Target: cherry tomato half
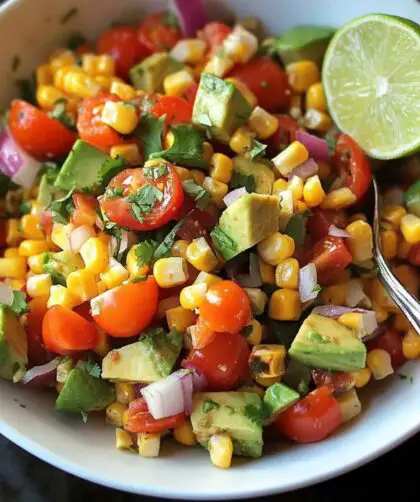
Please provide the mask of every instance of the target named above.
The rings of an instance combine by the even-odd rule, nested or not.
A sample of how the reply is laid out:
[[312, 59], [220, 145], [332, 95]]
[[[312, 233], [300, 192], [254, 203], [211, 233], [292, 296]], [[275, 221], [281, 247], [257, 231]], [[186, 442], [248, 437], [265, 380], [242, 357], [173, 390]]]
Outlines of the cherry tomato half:
[[165, 120], [165, 124], [168, 126], [175, 124], [186, 123], [190, 123], [192, 119], [192, 114], [193, 108], [191, 104], [181, 97], [173, 96], [161, 96], [151, 110], [152, 115], [159, 117], [166, 115]]
[[342, 210], [338, 211], [329, 211], [318, 208], [312, 208], [312, 215], [307, 222], [307, 229], [314, 242], [329, 234], [328, 233], [330, 226], [333, 225], [339, 228], [344, 228], [347, 224], [347, 217], [345, 211]]
[[27, 322], [25, 329], [27, 334], [28, 350], [28, 360], [30, 365], [44, 365], [48, 360], [48, 355], [42, 337], [42, 330], [43, 320], [47, 310], [46, 306], [42, 305], [37, 301], [35, 306], [33, 301], [31, 304], [31, 308], [27, 315]]
[[210, 56], [215, 54], [222, 44], [228, 35], [232, 32], [232, 28], [224, 23], [218, 22], [211, 22], [204, 26], [204, 27], [199, 33], [199, 38], [207, 42], [207, 43], [210, 48]]
[[392, 328], [387, 328], [385, 332], [369, 342], [368, 342], [367, 346], [368, 350], [379, 349], [386, 350], [384, 351], [388, 352], [391, 358], [391, 363], [394, 369], [396, 369], [406, 362], [402, 347], [402, 337], [399, 332]]
[[137, 32], [138, 38], [141, 44], [151, 52], [158, 52], [167, 51], [174, 47], [178, 41], [182, 38], [182, 34], [180, 28], [173, 22], [174, 20], [170, 13], [166, 12], [162, 12], [160, 13], [156, 13], [149, 16], [141, 22]]
[[127, 422], [125, 426], [126, 430], [135, 433], [158, 433], [181, 426], [185, 420], [185, 414], [183, 413], [161, 419], [154, 419], [148, 409], [146, 402], [143, 397], [129, 403]]

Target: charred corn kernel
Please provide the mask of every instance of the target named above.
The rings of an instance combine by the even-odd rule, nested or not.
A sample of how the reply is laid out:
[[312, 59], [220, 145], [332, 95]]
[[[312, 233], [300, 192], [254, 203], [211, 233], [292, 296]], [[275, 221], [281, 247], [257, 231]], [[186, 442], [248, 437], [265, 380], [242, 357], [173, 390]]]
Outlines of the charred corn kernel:
[[229, 468], [231, 464], [233, 452], [233, 444], [232, 440], [228, 434], [221, 433], [211, 435], [208, 446], [211, 461], [216, 467], [223, 468]]
[[303, 188], [303, 197], [304, 201], [307, 205], [310, 208], [318, 206], [326, 199], [326, 195], [321, 184], [321, 182], [318, 175], [314, 175], [307, 179]]
[[246, 342], [251, 346], [256, 346], [260, 344], [262, 339], [263, 332], [261, 323], [257, 320], [256, 319], [252, 319], [245, 327], [244, 329], [250, 328], [250, 333], [246, 338]]
[[318, 165], [318, 175], [321, 181], [324, 181], [328, 179], [331, 173], [331, 166], [326, 162], [319, 162]]
[[389, 315], [389, 313], [384, 307], [376, 305], [373, 305], [373, 310], [375, 313], [376, 319], [378, 323], [380, 323], [384, 322], [388, 319]]
[[204, 68], [204, 72], [210, 73], [215, 75], [221, 78], [225, 75], [232, 69], [235, 64], [232, 59], [222, 54], [215, 54], [207, 63]]
[[196, 324], [197, 318], [194, 312], [181, 306], [166, 310], [166, 319], [169, 329], [177, 331], [181, 333], [185, 333], [188, 327], [192, 325]]
[[301, 303], [298, 291], [284, 288], [276, 290], [272, 295], [269, 302], [269, 310], [268, 314], [271, 319], [280, 320], [299, 320], [301, 313]]
[[371, 373], [370, 369], [366, 367], [358, 371], [352, 373], [355, 380], [355, 387], [357, 388], [361, 388], [365, 386], [369, 382], [371, 377]]
[[371, 226], [366, 222], [362, 220], [356, 220], [346, 226], [346, 231], [350, 234], [350, 238], [345, 241], [354, 261], [362, 261], [370, 259], [373, 257], [373, 235]]
[[402, 217], [408, 213], [403, 206], [399, 205], [388, 205], [383, 208], [382, 213], [382, 219], [393, 224], [397, 230], [400, 226]]
[[52, 285], [52, 280], [50, 274], [37, 274], [39, 275], [34, 275], [28, 278], [26, 284], [27, 294], [31, 297], [48, 296], [50, 292], [50, 289]]
[[413, 295], [417, 296], [418, 291], [419, 287], [419, 278], [417, 270], [413, 267], [409, 265], [404, 264], [400, 264], [392, 268], [393, 273], [400, 281]]
[[400, 236], [398, 248], [397, 253], [398, 258], [402, 259], [406, 259], [410, 250], [412, 246], [412, 244], [408, 243], [404, 238]]
[[264, 344], [260, 345], [254, 345], [249, 359], [249, 365], [253, 379], [255, 376], [270, 378], [277, 378], [282, 376], [285, 371], [285, 364], [286, 350], [283, 345], [275, 344]]
[[393, 325], [395, 329], [399, 331], [406, 332], [411, 329], [411, 325], [407, 318], [401, 313], [400, 314], [396, 314], [393, 321]]
[[198, 309], [201, 305], [205, 297], [208, 288], [207, 284], [203, 282], [204, 283], [199, 283], [183, 288], [180, 294], [180, 300], [181, 306], [185, 309], [189, 309], [191, 310]]
[[40, 65], [36, 68], [35, 74], [35, 78], [37, 87], [44, 86], [52, 84], [53, 80], [53, 75], [51, 67], [51, 65], [47, 63]]
[[225, 81], [232, 83], [236, 88], [242, 95], [250, 105], [252, 108], [256, 106], [258, 101], [255, 95], [249, 88], [245, 83], [235, 78], [230, 78], [230, 77], [225, 79]]
[[386, 259], [392, 259], [397, 256], [398, 246], [398, 234], [393, 230], [384, 230], [380, 232], [381, 250], [383, 254]]
[[196, 38], [194, 39], [184, 39], [177, 42], [175, 46], [171, 49], [170, 54], [171, 57], [176, 60], [185, 63], [189, 63], [193, 64], [198, 63], [203, 59], [205, 52], [207, 48], [207, 43], [204, 41]]
[[362, 408], [361, 403], [358, 397], [355, 389], [351, 389], [351, 390], [345, 393], [338, 396], [337, 399], [341, 412], [342, 422], [345, 423], [353, 419], [361, 413]]
[[267, 263], [271, 265], [276, 266], [292, 256], [295, 250], [295, 245], [294, 241], [290, 236], [279, 233], [281, 232], [277, 232], [270, 235], [265, 239], [258, 243], [257, 248], [259, 256]]
[[401, 219], [400, 225], [401, 231], [406, 241], [411, 244], [415, 244], [420, 242], [420, 218], [412, 214], [405, 214]]
[[362, 315], [361, 313], [351, 312], [339, 316], [338, 320], [339, 322], [347, 326], [352, 329], [357, 330], [355, 331], [360, 331], [361, 328], [363, 324], [363, 320]]
[[137, 433], [137, 439], [138, 451], [141, 456], [151, 458], [159, 456], [160, 444], [160, 434], [148, 433]]
[[9, 246], [14, 246], [24, 239], [23, 233], [20, 226], [20, 219], [7, 219], [6, 226], [6, 241]]
[[387, 351], [380, 349], [372, 349], [367, 355], [366, 363], [371, 372], [374, 379], [379, 380], [383, 379], [395, 372], [394, 371], [391, 364], [391, 359], [390, 355]]
[[186, 419], [181, 426], [174, 428], [173, 433], [175, 440], [181, 444], [188, 446], [193, 446], [197, 444], [197, 440], [192, 427], [190, 420]]
[[253, 134], [251, 130], [245, 126], [241, 126], [234, 132], [230, 140], [229, 145], [232, 150], [238, 154], [244, 156], [251, 150], [253, 141]]
[[227, 184], [230, 182], [232, 175], [233, 167], [233, 163], [232, 159], [221, 153], [215, 153], [211, 156], [210, 163], [210, 174], [211, 178], [217, 181]]
[[25, 239], [41, 240], [45, 239], [45, 235], [41, 227], [40, 218], [39, 216], [30, 214], [28, 214], [21, 217], [21, 226]]
[[309, 87], [306, 92], [306, 109], [315, 109], [322, 112], [327, 112], [327, 105], [324, 92], [322, 82], [316, 82]]
[[72, 68], [63, 68], [56, 73], [54, 80], [54, 85], [68, 94], [81, 98], [87, 98], [96, 96], [101, 90], [101, 86], [96, 82], [94, 78], [88, 75], [78, 67]]
[[211, 272], [218, 264], [218, 260], [216, 256], [209, 245], [204, 237], [199, 237], [201, 238], [194, 239], [191, 243], [187, 248], [186, 253], [186, 257], [187, 261], [197, 269], [201, 271], [207, 272]]
[[315, 109], [308, 109], [305, 114], [303, 121], [304, 125], [309, 129], [319, 132], [326, 132], [331, 128], [333, 124], [331, 119], [328, 114]]
[[123, 382], [116, 382], [115, 387], [117, 402], [122, 404], [127, 405], [137, 397], [135, 392], [134, 385], [129, 383]]
[[216, 275], [201, 271], [194, 282], [194, 284], [199, 284], [203, 283], [207, 285], [207, 287], [209, 287], [221, 281], [222, 279]]
[[205, 174], [201, 171], [196, 169], [191, 169], [190, 172], [191, 176], [195, 183], [201, 186], [202, 186], [203, 183], [205, 178]]
[[294, 142], [272, 159], [273, 163], [279, 174], [285, 177], [288, 177], [292, 170], [299, 165], [308, 160], [309, 156], [308, 150], [306, 148], [303, 144], [295, 140]]
[[223, 205], [223, 199], [228, 191], [228, 185], [214, 179], [210, 177], [205, 177], [203, 183], [203, 187], [210, 195], [213, 202], [219, 207]]
[[11, 248], [7, 248], [4, 252], [4, 258], [13, 258], [20, 257], [19, 250], [20, 249], [13, 247], [9, 247]]
[[112, 158], [123, 157], [129, 164], [134, 166], [142, 163], [142, 157], [140, 153], [139, 149], [137, 145], [133, 143], [134, 144], [124, 144], [113, 146], [110, 151], [110, 155]]
[[120, 450], [129, 449], [133, 447], [134, 443], [130, 433], [120, 428], [116, 428], [115, 430], [116, 438], [116, 448]]
[[277, 265], [275, 274], [276, 284], [279, 288], [285, 288], [296, 289], [298, 288], [299, 274], [299, 262], [294, 258], [289, 258]]
[[60, 305], [69, 309], [71, 309], [77, 305], [78, 301], [70, 292], [67, 288], [61, 285], [53, 285], [50, 289], [48, 301], [47, 306], [49, 308], [55, 305]]
[[29, 240], [29, 239], [21, 242], [19, 246], [19, 252], [21, 256], [26, 257], [33, 256], [47, 251], [49, 247], [47, 242], [44, 240]]
[[295, 205], [296, 207], [296, 212], [300, 214], [302, 214], [306, 213], [309, 209], [305, 202], [298, 200]]
[[136, 95], [136, 90], [131, 86], [123, 82], [118, 82], [120, 81], [113, 80], [110, 87], [110, 92], [117, 95], [121, 100], [126, 101], [133, 99]]
[[80, 254], [84, 262], [85, 270], [95, 275], [99, 274], [104, 271], [108, 264], [109, 259], [108, 250], [107, 246], [100, 239], [96, 237], [91, 237], [84, 243], [80, 249]]
[[320, 81], [320, 74], [317, 66], [314, 61], [306, 60], [302, 60], [290, 64], [286, 66], [286, 72], [288, 76], [289, 83], [294, 92], [301, 93], [306, 92], [312, 85]]
[[114, 402], [107, 406], [105, 414], [106, 414], [106, 421], [110, 424], [118, 427], [122, 427], [123, 423], [123, 416], [124, 412], [127, 408], [125, 405], [118, 402]]
[[171, 255], [177, 257], [181, 257], [185, 259], [186, 259], [186, 251], [190, 243], [189, 241], [185, 240], [179, 240], [175, 241], [171, 248]]
[[135, 108], [133, 105], [120, 102], [106, 101], [105, 105], [102, 110], [101, 116], [102, 122], [108, 125], [121, 134], [129, 134], [134, 130], [138, 123], [138, 116]]
[[129, 272], [123, 265], [113, 258], [111, 258], [108, 264], [108, 268], [101, 273], [100, 276], [101, 281], [105, 284], [108, 289], [111, 289], [119, 285], [129, 277]]
[[42, 85], [37, 88], [36, 94], [36, 98], [38, 103], [41, 108], [48, 110], [52, 110], [57, 100], [64, 99], [66, 98], [66, 95], [61, 91], [55, 87], [51, 85]]
[[159, 286], [163, 288], [169, 288], [175, 286], [184, 284], [188, 279], [188, 270], [186, 260], [181, 257], [171, 257], [167, 258], [163, 258], [156, 261], [153, 268], [153, 274]]
[[69, 274], [66, 281], [68, 290], [78, 303], [82, 303], [89, 300], [97, 295], [97, 290], [95, 276], [92, 272], [82, 269], [83, 270], [78, 270]]
[[264, 261], [260, 256], [258, 261], [259, 265], [259, 270], [261, 278], [263, 284], [275, 284], [275, 270], [274, 266], [270, 265]]
[[190, 171], [187, 169], [179, 166], [175, 166], [176, 171], [181, 181], [184, 181], [192, 179], [192, 177]]
[[292, 193], [294, 202], [296, 202], [300, 199], [302, 198], [304, 185], [303, 179], [298, 176], [293, 176], [291, 180], [289, 181], [288, 186], [290, 189]]
[[[97, 327], [98, 337], [97, 342], [93, 350], [96, 354], [103, 358], [104, 357], [109, 353], [111, 349], [110, 340], [107, 334], [101, 329]], [[106, 290], [101, 290], [99, 286], [99, 281], [98, 283], [98, 295], [99, 295], [107, 290], [105, 289]]]
[[4, 281], [5, 284], [9, 285], [12, 289], [16, 291], [20, 291], [24, 289], [26, 282], [24, 279], [19, 279], [5, 278]]
[[51, 241], [62, 250], [69, 251], [70, 247], [69, 241], [70, 235], [74, 227], [70, 224], [65, 225], [58, 223], [54, 223], [53, 226], [51, 236]]
[[259, 288], [243, 288], [250, 300], [251, 304], [252, 311], [254, 315], [261, 315], [264, 311], [268, 298], [267, 294]]
[[412, 359], [416, 359], [420, 357], [420, 336], [416, 334], [413, 329], [409, 329], [403, 338], [402, 343], [402, 349], [405, 357], [410, 360]]
[[289, 185], [287, 181], [288, 180], [282, 179], [284, 178], [280, 178], [276, 180], [273, 185], [272, 192], [273, 195], [277, 195], [281, 192], [287, 190], [287, 189]]
[[328, 193], [325, 199], [321, 205], [321, 209], [332, 210], [337, 210], [345, 208], [350, 206], [355, 203], [357, 198], [349, 188], [343, 187], [332, 191]]
[[227, 57], [231, 58], [236, 63], [245, 63], [255, 55], [258, 47], [258, 41], [255, 35], [240, 25], [236, 25], [233, 30], [225, 39], [223, 43], [223, 49]]
[[163, 82], [163, 86], [165, 94], [173, 96], [182, 96], [195, 82], [193, 75], [188, 71], [184, 69], [166, 76]]

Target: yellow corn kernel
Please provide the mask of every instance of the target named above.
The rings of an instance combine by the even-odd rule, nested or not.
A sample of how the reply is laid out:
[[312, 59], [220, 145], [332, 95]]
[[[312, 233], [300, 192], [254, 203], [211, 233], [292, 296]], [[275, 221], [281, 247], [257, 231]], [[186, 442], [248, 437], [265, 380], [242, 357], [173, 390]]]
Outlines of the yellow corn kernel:
[[195, 183], [201, 186], [202, 186], [203, 183], [205, 178], [205, 174], [201, 171], [197, 169], [193, 169], [189, 171]]
[[171, 256], [180, 257], [186, 259], [186, 251], [190, 243], [189, 241], [185, 240], [178, 240], [173, 243], [173, 244], [171, 248]]
[[92, 77], [95, 82], [100, 86], [102, 91], [109, 91], [112, 81], [112, 77], [111, 77], [104, 75], [96, 75]]
[[313, 84], [307, 89], [306, 94], [306, 109], [315, 109], [322, 112], [327, 112], [327, 105], [324, 92], [322, 82], [318, 82]]
[[129, 449], [133, 447], [134, 443], [130, 433], [120, 428], [116, 428], [115, 430], [116, 438], [116, 448], [120, 450]]
[[37, 88], [36, 95], [36, 99], [40, 107], [47, 110], [52, 110], [56, 102], [61, 99], [66, 98], [66, 95], [61, 91], [55, 87], [51, 85], [42, 85]]
[[127, 269], [123, 265], [113, 258], [111, 258], [108, 263], [108, 267], [105, 271], [100, 274], [101, 281], [105, 284], [108, 289], [111, 289], [119, 285], [129, 277], [129, 273]]
[[204, 237], [199, 237], [201, 238], [194, 239], [191, 243], [187, 248], [186, 253], [186, 257], [187, 261], [197, 269], [206, 272], [210, 272], [215, 269], [218, 264], [218, 260], [216, 256]]
[[273, 195], [278, 195], [279, 193], [284, 191], [288, 189], [289, 185], [287, 181], [285, 179], [281, 178], [280, 178], [276, 180], [273, 185], [272, 192]]
[[284, 288], [276, 290], [272, 295], [269, 302], [269, 310], [268, 314], [271, 319], [280, 320], [299, 320], [301, 313], [301, 303], [298, 291]]
[[199, 284], [203, 283], [206, 284], [208, 288], [213, 285], [221, 281], [222, 279], [216, 275], [201, 271], [194, 282], [194, 284]]
[[389, 315], [389, 313], [384, 307], [373, 304], [373, 310], [375, 313], [376, 319], [378, 323], [378, 324], [384, 322], [388, 319]]
[[232, 59], [222, 54], [215, 54], [207, 63], [204, 68], [204, 72], [210, 73], [215, 75], [220, 78], [227, 74], [233, 67], [235, 63]]
[[214, 179], [210, 177], [205, 177], [202, 185], [205, 190], [210, 194], [212, 200], [216, 205], [220, 207], [224, 204], [223, 199], [226, 195], [228, 191], [228, 185]]
[[348, 217], [348, 220], [347, 220], [349, 224], [360, 220], [367, 223], [369, 221], [364, 213], [355, 213]]
[[[96, 354], [103, 358], [110, 352], [111, 348], [110, 341], [108, 335], [101, 329], [97, 327], [98, 339], [93, 350]], [[106, 289], [102, 290], [100, 287], [100, 280], [97, 285], [98, 295], [106, 291]]]
[[390, 355], [387, 351], [380, 349], [372, 349], [367, 355], [366, 363], [371, 372], [374, 379], [377, 380], [381, 380], [394, 373], [391, 363], [391, 359]]
[[99, 238], [95, 237], [91, 237], [83, 244], [80, 250], [80, 254], [84, 262], [85, 266], [85, 270], [95, 275], [99, 274], [104, 271], [108, 264], [109, 256], [107, 247]]
[[370, 259], [373, 257], [373, 235], [371, 226], [366, 222], [359, 219], [347, 225], [346, 230], [351, 237], [345, 241], [354, 261], [362, 261]]
[[22, 241], [24, 237], [20, 225], [20, 219], [8, 219], [6, 223], [6, 241], [9, 246], [14, 246], [18, 244]]
[[345, 187], [330, 191], [325, 199], [321, 205], [321, 209], [332, 210], [337, 210], [345, 208], [350, 206], [355, 203], [357, 198], [349, 188]]
[[49, 247], [47, 242], [44, 240], [25, 240], [20, 243], [19, 248], [19, 254], [24, 257], [33, 256], [47, 251]]
[[137, 433], [137, 439], [138, 451], [141, 456], [151, 458], [159, 456], [160, 444], [160, 434], [148, 433]]
[[260, 315], [264, 312], [266, 304], [268, 300], [268, 296], [265, 292], [258, 288], [244, 288], [244, 292], [245, 291], [251, 303], [252, 311], [254, 315]]
[[96, 96], [101, 90], [101, 85], [96, 82], [94, 78], [86, 74], [84, 71], [77, 67], [73, 68], [61, 68], [56, 74], [54, 80], [54, 85], [69, 94], [81, 98], [88, 98]]
[[321, 184], [321, 182], [318, 175], [314, 175], [307, 179], [303, 188], [303, 197], [305, 202], [309, 208], [315, 207], [319, 205], [326, 199], [326, 195]]
[[309, 152], [303, 144], [295, 140], [294, 142], [272, 159], [273, 163], [279, 174], [285, 177], [288, 177], [292, 170], [299, 165], [308, 160], [309, 156]]
[[51, 56], [50, 61], [50, 66], [53, 73], [54, 73], [60, 68], [70, 65], [76, 65], [76, 58], [75, 53], [71, 51], [66, 49], [59, 49]]
[[51, 85], [53, 81], [53, 75], [52, 70], [50, 64], [46, 63], [45, 64], [39, 65], [36, 69], [35, 74], [35, 78], [37, 87], [49, 85]]
[[217, 181], [227, 184], [230, 182], [232, 175], [233, 167], [233, 163], [232, 159], [221, 153], [215, 153], [211, 156], [210, 163], [210, 174], [211, 178]]
[[270, 265], [264, 261], [260, 256], [258, 261], [259, 265], [259, 270], [261, 278], [263, 284], [274, 284], [276, 283], [275, 278], [275, 270], [274, 266]]
[[27, 280], [26, 287], [28, 295], [33, 298], [43, 296], [48, 296], [50, 292], [50, 289], [52, 285], [52, 280], [50, 274], [40, 274], [31, 276]]
[[411, 329], [411, 325], [407, 318], [401, 313], [397, 314], [396, 314], [393, 321], [393, 325], [395, 329], [399, 331], [406, 332], [410, 330]]
[[382, 213], [382, 219], [392, 224], [396, 228], [394, 229], [399, 229], [401, 222], [402, 217], [408, 213], [403, 206], [399, 205], [388, 205], [383, 208]]
[[181, 182], [184, 181], [192, 179], [191, 173], [190, 173], [189, 169], [178, 166], [175, 166], [175, 168], [179, 178], [180, 178]]
[[392, 268], [394, 274], [400, 281], [405, 287], [407, 289], [416, 297], [418, 292], [419, 286], [419, 278], [417, 270], [413, 267], [409, 265], [404, 264], [400, 264]]
[[58, 223], [54, 223], [53, 226], [51, 236], [51, 241], [57, 246], [61, 249], [66, 251], [70, 251], [70, 246], [69, 241], [70, 235], [74, 227], [70, 224], [65, 225]]
[[181, 426], [174, 428], [173, 433], [175, 440], [181, 444], [188, 446], [193, 446], [197, 444], [197, 440], [192, 427], [190, 420], [185, 420]]
[[120, 81], [113, 80], [110, 87], [110, 91], [112, 94], [116, 94], [122, 101], [127, 101], [132, 99], [136, 97], [136, 90], [131, 86], [123, 82], [118, 82]]
[[11, 248], [7, 248], [4, 252], [4, 258], [13, 258], [20, 257], [19, 251], [18, 248], [10, 247]]
[[127, 255], [126, 262], [126, 266], [130, 276], [135, 277], [145, 275], [148, 273], [149, 267], [145, 265], [140, 266], [136, 255], [136, 251], [137, 245], [133, 245], [130, 249]]
[[251, 346], [256, 346], [260, 344], [262, 339], [263, 332], [261, 323], [257, 320], [253, 319], [246, 325], [245, 330], [247, 326], [251, 328], [251, 332], [250, 333], [246, 338], [246, 342]]
[[221, 433], [211, 435], [208, 445], [211, 461], [216, 467], [223, 468], [229, 468], [231, 464], [233, 452], [233, 443], [229, 435]]
[[400, 225], [401, 231], [406, 241], [411, 244], [415, 244], [420, 242], [420, 218], [412, 214], [405, 214], [401, 219]]
[[107, 423], [118, 427], [122, 427], [123, 423], [123, 416], [124, 412], [127, 408], [125, 405], [118, 402], [114, 402], [107, 406], [105, 413]]
[[280, 288], [298, 289], [299, 273], [299, 262], [294, 258], [288, 258], [276, 267], [275, 275], [276, 285]]
[[39, 216], [30, 214], [28, 214], [21, 217], [21, 226], [25, 239], [41, 240], [45, 239], [45, 235], [41, 227], [40, 218]]
[[129, 134], [134, 130], [138, 123], [139, 119], [134, 106], [123, 102], [106, 101], [105, 105], [102, 110], [101, 116], [102, 122], [108, 125], [121, 134]]
[[257, 37], [252, 33], [239, 24], [237, 24], [232, 31], [226, 38], [223, 43], [223, 49], [227, 56], [237, 63], [246, 63], [256, 53], [258, 45]]
[[293, 196], [293, 200], [295, 203], [300, 199], [302, 198], [303, 194], [304, 184], [303, 179], [298, 176], [293, 176], [291, 180], [289, 181], [288, 186], [288, 187], [291, 191]]
[[110, 151], [110, 156], [113, 158], [122, 157], [129, 163], [127, 164], [134, 166], [142, 164], [142, 157], [139, 150], [138, 146], [133, 143], [131, 144], [124, 144], [113, 146]]
[[416, 359], [420, 357], [420, 336], [416, 334], [416, 333], [413, 329], [409, 329], [403, 338], [402, 345], [402, 349], [405, 357], [410, 360], [412, 359]]
[[197, 309], [200, 307], [205, 297], [208, 288], [207, 284], [203, 282], [204, 283], [199, 283], [183, 288], [180, 294], [180, 303], [183, 308], [192, 310]]
[[244, 156], [251, 150], [253, 142], [253, 134], [251, 130], [245, 126], [241, 126], [234, 132], [230, 140], [229, 145], [232, 150], [238, 154]]
[[206, 42], [197, 38], [193, 39], [185, 39], [178, 41], [174, 47], [170, 50], [170, 56], [174, 59], [183, 63], [188, 63], [195, 64], [201, 62], [204, 56], [207, 46]]
[[82, 269], [83, 270], [78, 270], [69, 274], [66, 281], [68, 290], [75, 299], [79, 304], [89, 300], [96, 296], [97, 296], [97, 290], [95, 276], [92, 272]]
[[256, 106], [258, 101], [255, 95], [249, 88], [246, 84], [239, 80], [234, 78], [226, 78], [225, 81], [232, 83], [236, 88], [242, 95], [250, 105], [252, 108]]
[[184, 284], [188, 279], [188, 270], [186, 260], [181, 257], [171, 257], [167, 258], [163, 258], [156, 261], [153, 268], [153, 274], [159, 286], [163, 288], [170, 288], [175, 286]]
[[412, 246], [411, 244], [407, 242], [404, 238], [400, 236], [398, 248], [397, 253], [398, 258], [402, 259], [406, 259], [410, 250]]
[[281, 379], [281, 377], [270, 377], [260, 376], [256, 376], [255, 379], [256, 382], [261, 386], [265, 388], [267, 388], [274, 384], [275, 383], [279, 382]]
[[339, 322], [347, 326], [352, 329], [357, 330], [355, 331], [360, 331], [361, 328], [363, 324], [363, 320], [362, 315], [361, 313], [351, 312], [339, 316], [338, 320]]
[[360, 401], [358, 397], [355, 389], [352, 389], [347, 392], [338, 396], [337, 401], [340, 407], [342, 422], [345, 423], [353, 419], [361, 413], [362, 407]]
[[9, 285], [12, 289], [13, 290], [17, 291], [21, 291], [24, 289], [26, 282], [24, 279], [19, 279], [5, 278], [4, 281], [5, 284]]
[[306, 213], [309, 209], [305, 202], [298, 200], [295, 204], [297, 213], [302, 214]]
[[69, 309], [73, 308], [78, 304], [78, 300], [73, 296], [67, 288], [61, 285], [54, 285], [50, 287], [49, 299], [48, 297], [47, 307], [49, 308], [55, 305], [60, 305]]
[[195, 82], [193, 75], [185, 69], [176, 72], [171, 74], [165, 77], [163, 82], [163, 86], [165, 94], [173, 96], [182, 96]]
[[327, 113], [322, 112], [315, 109], [307, 109], [303, 121], [304, 125], [309, 129], [319, 132], [325, 132], [329, 130], [333, 125], [332, 121], [330, 117]]
[[181, 333], [185, 333], [188, 327], [192, 325], [196, 324], [197, 318], [194, 312], [181, 306], [166, 310], [166, 319], [169, 329], [177, 331]]
[[357, 388], [361, 388], [365, 386], [369, 382], [371, 377], [371, 373], [370, 369], [366, 367], [358, 371], [352, 373], [353, 376], [355, 381], [355, 387]]
[[278, 128], [278, 121], [276, 117], [257, 105], [253, 110], [248, 120], [248, 124], [251, 130], [255, 133], [257, 138], [263, 140], [268, 138], [276, 132]]
[[[262, 345], [254, 345], [249, 359], [249, 364], [251, 371], [252, 377], [277, 378], [282, 376], [285, 372], [285, 364], [286, 350], [283, 345], [275, 344], [264, 344]], [[263, 363], [255, 366], [258, 368], [262, 367], [265, 369], [256, 371], [254, 369], [254, 362]]]
[[134, 385], [126, 382], [116, 382], [115, 387], [117, 402], [127, 406], [131, 401], [135, 400], [136, 396]]
[[277, 232], [270, 235], [266, 238], [258, 243], [257, 248], [259, 256], [267, 263], [270, 265], [276, 266], [292, 256], [295, 250], [295, 245], [294, 241], [290, 236], [279, 233], [281, 232]]
[[289, 83], [294, 92], [301, 93], [306, 92], [312, 85], [320, 81], [320, 74], [317, 66], [314, 61], [306, 60], [302, 60], [290, 64], [286, 66], [286, 72], [288, 76]]
[[319, 162], [318, 165], [318, 175], [321, 181], [324, 181], [328, 179], [331, 173], [331, 167], [329, 163], [325, 162]]
[[398, 249], [398, 234], [393, 230], [384, 230], [380, 232], [381, 250], [383, 254], [386, 259], [392, 259], [396, 257]]
[[111, 76], [111, 77], [115, 75], [115, 60], [111, 55], [107, 54], [100, 54], [95, 57], [95, 74], [98, 75]]

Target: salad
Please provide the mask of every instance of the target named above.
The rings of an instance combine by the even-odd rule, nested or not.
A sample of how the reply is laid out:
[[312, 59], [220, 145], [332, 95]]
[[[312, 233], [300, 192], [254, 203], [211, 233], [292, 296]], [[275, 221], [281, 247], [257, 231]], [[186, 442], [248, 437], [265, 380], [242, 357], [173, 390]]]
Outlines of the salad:
[[[419, 121], [420, 28], [413, 22], [385, 15], [364, 16], [337, 31], [331, 27], [297, 26], [274, 38], [266, 38], [257, 19], [247, 18], [228, 25], [221, 21], [209, 21], [200, 0], [176, 1], [177, 12], [152, 13], [136, 26], [113, 26], [92, 42], [76, 36], [36, 68], [33, 80], [25, 82], [23, 95], [9, 103], [0, 132], [1, 208], [0, 231], [0, 377], [18, 384], [41, 387], [56, 393], [55, 411], [80, 415], [85, 422], [93, 412], [100, 412], [115, 429], [116, 448], [135, 451], [144, 457], [157, 457], [168, 435], [184, 446], [202, 445], [216, 467], [229, 468], [233, 455], [261, 457], [265, 440], [283, 437], [302, 444], [322, 440], [363, 411], [357, 392], [371, 382], [395, 375], [406, 360], [420, 358], [420, 339], [381, 285], [373, 258], [372, 229], [364, 209], [372, 179], [371, 158], [392, 161], [406, 177], [398, 186], [392, 179], [384, 189], [381, 231], [382, 250], [400, 281], [418, 296], [420, 257], [420, 204]], [[390, 47], [402, 47], [416, 56], [404, 59]], [[372, 33], [388, 50], [373, 52]], [[404, 97], [411, 107], [400, 106]]]

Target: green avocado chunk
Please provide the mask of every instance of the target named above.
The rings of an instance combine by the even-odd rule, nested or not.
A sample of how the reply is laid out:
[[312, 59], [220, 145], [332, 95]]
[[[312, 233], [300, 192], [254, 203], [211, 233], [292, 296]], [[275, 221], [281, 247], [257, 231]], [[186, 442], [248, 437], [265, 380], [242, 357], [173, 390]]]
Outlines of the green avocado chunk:
[[265, 164], [263, 162], [253, 161], [241, 156], [237, 156], [233, 158], [233, 174], [238, 173], [247, 176], [253, 176], [255, 181], [255, 193], [264, 194], [271, 194], [275, 176], [273, 170], [271, 169]]
[[409, 212], [420, 218], [420, 180], [412, 184], [405, 193], [404, 200], [405, 198], [405, 203]]
[[224, 143], [228, 143], [234, 131], [246, 122], [250, 115], [252, 110], [251, 106], [248, 102], [232, 83], [226, 81], [212, 74], [202, 73], [194, 105], [193, 112], [192, 122], [197, 125], [208, 128], [210, 134], [218, 140]]
[[91, 375], [81, 367], [75, 367], [69, 374], [62, 389], [57, 398], [55, 406], [57, 411], [62, 412], [86, 412], [103, 410], [108, 405], [115, 400], [115, 391], [114, 386], [102, 380]]
[[178, 61], [173, 59], [166, 52], [158, 52], [160, 53], [155, 53], [145, 59], [140, 63], [132, 67], [129, 73], [130, 79], [135, 88], [144, 90], [151, 93], [163, 91], [163, 81], [165, 77], [182, 69], [184, 65]]
[[193, 394], [193, 407], [191, 415], [191, 422], [198, 441], [202, 446], [207, 448], [211, 436], [218, 433], [228, 433], [233, 441], [234, 454], [243, 456], [258, 457], [262, 455], [263, 442], [262, 431], [262, 403], [260, 398], [255, 392], [207, 392]]
[[0, 305], [0, 378], [11, 380], [16, 383], [21, 380], [26, 371], [26, 366], [28, 362], [27, 355], [27, 338], [25, 330], [11, 310], [5, 305]]
[[357, 371], [365, 367], [366, 355], [366, 348], [360, 339], [356, 331], [351, 329], [334, 319], [324, 317], [317, 314], [311, 314], [304, 321], [289, 350], [289, 356], [305, 365], [315, 368], [328, 370], [345, 371]]
[[274, 420], [277, 415], [295, 403], [300, 399], [300, 394], [283, 383], [275, 383], [266, 389], [263, 400], [263, 402], [269, 414], [268, 422], [270, 422]]
[[278, 228], [279, 206], [277, 197], [273, 196], [254, 193], [250, 193], [242, 196], [224, 210], [219, 220], [219, 225], [211, 232], [211, 236], [215, 245], [226, 260], [229, 260], [245, 250], [250, 248], [271, 234], [276, 232]]
[[140, 337], [139, 341], [111, 351], [104, 358], [102, 364], [102, 378], [135, 382], [152, 383], [168, 376], [171, 372], [180, 352], [183, 341], [182, 334], [175, 332], [171, 332], [167, 333], [163, 330], [157, 330], [154, 332], [150, 332]]

